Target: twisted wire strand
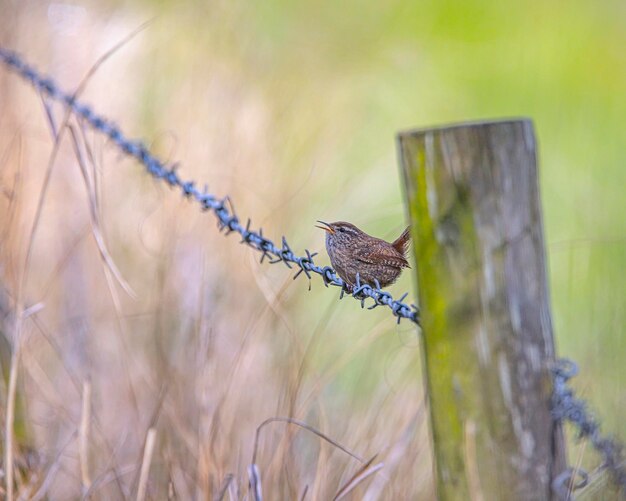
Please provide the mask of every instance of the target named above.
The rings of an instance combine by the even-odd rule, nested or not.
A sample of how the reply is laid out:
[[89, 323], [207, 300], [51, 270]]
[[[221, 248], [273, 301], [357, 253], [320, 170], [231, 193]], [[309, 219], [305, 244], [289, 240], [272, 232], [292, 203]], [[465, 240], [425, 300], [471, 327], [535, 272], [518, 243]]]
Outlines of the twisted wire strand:
[[325, 286], [335, 286], [341, 288], [340, 300], [346, 293], [361, 301], [361, 307], [365, 307], [365, 300], [369, 298], [374, 302], [368, 309], [384, 306], [388, 307], [397, 318], [398, 324], [403, 317], [419, 325], [419, 309], [414, 305], [408, 305], [403, 302], [408, 292], [397, 299], [380, 288], [378, 282], [376, 287], [361, 283], [357, 276], [357, 283], [351, 291], [330, 266], [321, 267], [314, 263], [315, 253], [305, 250], [305, 256], [299, 256], [293, 252], [284, 235], [280, 247], [263, 235], [262, 229], [252, 231], [250, 218], [244, 226], [232, 209], [227, 206], [228, 197], [221, 199], [208, 192], [207, 186], [200, 190], [192, 180], [183, 180], [178, 173], [176, 164], [168, 165], [154, 155], [150, 151], [141, 141], [128, 139], [116, 125], [104, 117], [96, 113], [73, 95], [62, 90], [53, 79], [44, 75], [28, 64], [16, 53], [0, 47], [0, 60], [41, 92], [70, 108], [75, 114], [83, 119], [94, 129], [105, 135], [128, 156], [133, 157], [145, 166], [149, 174], [180, 190], [184, 196], [199, 203], [203, 210], [212, 211], [217, 218], [220, 231], [224, 230], [226, 234], [237, 233], [241, 236], [241, 242], [261, 253], [261, 263], [267, 258], [269, 263], [283, 262], [290, 269], [294, 264], [298, 271], [294, 274], [294, 279], [303, 273], [310, 281], [313, 273], [321, 276]]
[[[622, 495], [626, 496], [626, 459], [623, 452], [623, 446], [617, 440], [602, 435], [600, 429], [600, 423], [588, 410], [587, 402], [575, 396], [573, 389], [569, 387], [568, 381], [578, 374], [578, 365], [570, 359], [559, 359], [552, 370], [554, 381], [554, 385], [552, 397], [552, 417], [558, 421], [567, 421], [574, 425], [578, 433], [578, 439], [588, 438], [593, 447], [600, 455], [603, 461], [601, 467], [609, 471], [614, 481], [621, 491]], [[587, 472], [579, 471], [582, 480], [575, 488], [583, 487], [587, 484]], [[557, 477], [562, 484], [564, 478], [568, 481], [571, 476], [566, 475], [567, 471]]]

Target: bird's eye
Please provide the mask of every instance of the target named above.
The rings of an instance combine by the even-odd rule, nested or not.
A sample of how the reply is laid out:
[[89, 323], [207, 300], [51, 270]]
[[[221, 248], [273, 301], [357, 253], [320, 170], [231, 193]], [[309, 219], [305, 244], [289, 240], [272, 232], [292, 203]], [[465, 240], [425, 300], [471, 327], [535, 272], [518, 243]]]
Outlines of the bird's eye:
[[341, 227], [340, 227], [337, 229], [341, 232], [345, 232], [345, 228]]

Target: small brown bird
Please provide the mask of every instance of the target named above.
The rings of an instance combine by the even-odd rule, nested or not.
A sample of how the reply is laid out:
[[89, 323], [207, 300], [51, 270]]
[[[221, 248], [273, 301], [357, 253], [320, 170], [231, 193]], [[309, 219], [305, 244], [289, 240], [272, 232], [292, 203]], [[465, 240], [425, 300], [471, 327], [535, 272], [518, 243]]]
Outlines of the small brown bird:
[[352, 224], [345, 222], [328, 223], [321, 221], [316, 221], [325, 226], [315, 226], [326, 231], [326, 247], [333, 268], [350, 288], [354, 288], [357, 272], [361, 283], [376, 286], [376, 280], [382, 288], [395, 282], [399, 276], [403, 268], [410, 268], [405, 256], [410, 238], [409, 228], [405, 229], [403, 233], [392, 243], [370, 236]]

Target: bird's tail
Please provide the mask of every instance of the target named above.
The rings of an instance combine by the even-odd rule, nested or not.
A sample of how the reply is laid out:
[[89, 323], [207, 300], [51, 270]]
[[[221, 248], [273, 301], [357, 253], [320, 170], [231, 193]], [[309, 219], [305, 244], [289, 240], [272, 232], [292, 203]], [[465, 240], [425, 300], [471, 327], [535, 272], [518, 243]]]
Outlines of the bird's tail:
[[406, 253], [410, 239], [410, 227], [407, 227], [403, 232], [392, 244], [392, 245], [398, 252], [404, 256]]

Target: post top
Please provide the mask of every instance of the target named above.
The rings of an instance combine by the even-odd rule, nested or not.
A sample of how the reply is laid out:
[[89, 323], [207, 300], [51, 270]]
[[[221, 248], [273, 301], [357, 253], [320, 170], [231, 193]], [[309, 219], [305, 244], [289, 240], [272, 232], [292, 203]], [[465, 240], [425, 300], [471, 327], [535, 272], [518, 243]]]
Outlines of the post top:
[[410, 129], [398, 132], [396, 137], [399, 139], [410, 136], [421, 135], [428, 133], [435, 132], [450, 131], [467, 128], [478, 128], [494, 126], [519, 125], [522, 124], [528, 127], [533, 127], [533, 122], [531, 118], [527, 117], [510, 117], [512, 118], [491, 119], [460, 122], [431, 127]]

